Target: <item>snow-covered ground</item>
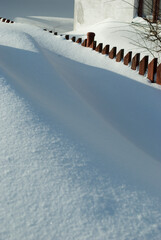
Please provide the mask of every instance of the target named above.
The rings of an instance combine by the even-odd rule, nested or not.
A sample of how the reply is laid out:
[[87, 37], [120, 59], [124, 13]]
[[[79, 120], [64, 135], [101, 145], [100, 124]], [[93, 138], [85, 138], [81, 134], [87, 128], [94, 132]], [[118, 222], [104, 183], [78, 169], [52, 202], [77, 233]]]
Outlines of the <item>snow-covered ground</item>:
[[25, 1], [15, 0], [7, 0], [2, 3], [1, 4], [0, 13], [0, 17], [3, 17], [8, 18], [15, 21], [15, 22], [26, 23], [34, 25], [43, 28], [47, 28], [50, 30], [57, 31], [60, 33], [70, 31], [73, 29], [73, 22], [74, 4], [74, 0], [67, 0], [69, 1], [61, 0], [29, 0]]
[[1, 158], [0, 177], [1, 181], [0, 192], [1, 190], [0, 219], [0, 239], [16, 240], [19, 239], [47, 239], [51, 240], [56, 239], [105, 239], [160, 239], [161, 228], [160, 224], [161, 220], [161, 205], [159, 201], [145, 192], [137, 189], [132, 189], [127, 186], [128, 182], [123, 183], [116, 180], [110, 169], [106, 167], [105, 171], [102, 171], [92, 163], [95, 160], [101, 163], [101, 158], [90, 157], [85, 154], [84, 150], [64, 138], [64, 135], [57, 130], [55, 126], [52, 128], [48, 126], [37, 117], [30, 106], [12, 90], [4, 78], [1, 78], [0, 86], [1, 116], [0, 123], [1, 145], [0, 143]]
[[84, 48], [77, 44], [44, 31], [30, 22], [30, 24], [20, 23], [10, 24], [0, 23], [0, 52], [1, 56], [0, 61], [0, 197], [0, 239], [5, 240], [29, 239], [33, 240], [47, 239], [66, 240], [85, 239], [111, 239], [115, 240], [150, 239], [160, 240], [161, 234], [161, 150], [160, 146], [161, 136], [160, 126], [161, 112], [161, 86], [151, 83], [144, 77], [127, 67], [89, 49]]
[[43, 29], [47, 29], [51, 31], [58, 32], [59, 34], [71, 31], [72, 29], [73, 31], [73, 18], [69, 18], [51, 17], [34, 16], [30, 16], [28, 17], [18, 17], [14, 19], [16, 23], [24, 23], [32, 25], [37, 26]]

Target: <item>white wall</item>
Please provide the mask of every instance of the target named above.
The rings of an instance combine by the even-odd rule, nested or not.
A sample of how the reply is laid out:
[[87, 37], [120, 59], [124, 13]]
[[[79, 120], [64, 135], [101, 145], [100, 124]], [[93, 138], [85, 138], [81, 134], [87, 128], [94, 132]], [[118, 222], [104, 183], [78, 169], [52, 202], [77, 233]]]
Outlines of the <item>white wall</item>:
[[113, 18], [117, 20], [128, 22], [131, 22], [136, 13], [134, 6], [136, 0], [75, 0], [74, 19], [74, 28], [78, 30], [81, 26], [90, 25], [94, 24], [107, 18]]

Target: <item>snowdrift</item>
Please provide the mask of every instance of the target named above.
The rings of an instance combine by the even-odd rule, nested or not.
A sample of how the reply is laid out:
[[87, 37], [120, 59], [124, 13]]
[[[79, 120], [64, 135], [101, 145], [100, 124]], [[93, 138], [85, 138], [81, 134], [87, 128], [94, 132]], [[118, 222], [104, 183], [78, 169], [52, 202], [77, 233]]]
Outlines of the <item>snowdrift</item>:
[[[0, 58], [2, 117], [1, 135], [3, 140], [2, 149], [3, 182], [4, 193], [2, 199], [3, 204], [1, 236], [6, 239], [35, 239], [94, 239], [126, 239], [142, 239], [142, 237], [160, 239], [161, 209], [160, 205], [161, 193], [160, 189], [161, 175], [160, 145], [161, 91], [161, 86], [152, 85], [145, 79], [121, 64], [117, 64], [104, 56], [59, 37], [48, 33], [39, 28], [22, 24], [5, 25], [0, 22], [0, 30], [2, 34], [0, 41]], [[35, 113], [41, 120], [34, 119]], [[26, 100], [31, 107], [26, 108]], [[57, 134], [58, 129], [61, 129], [62, 134]], [[71, 142], [75, 144], [75, 148], [71, 146]], [[11, 149], [8, 154], [8, 145]]]
[[[52, 37], [52, 51], [41, 45], [32, 34], [30, 28], [26, 28], [26, 33], [15, 33], [11, 40], [15, 37], [15, 44], [18, 44], [19, 48], [14, 47], [0, 46], [1, 55], [3, 56], [0, 61], [1, 68], [14, 86], [40, 109], [51, 118], [56, 119], [78, 139], [82, 139], [85, 144], [104, 156], [104, 164], [108, 163], [117, 166], [124, 175], [127, 170], [128, 178], [130, 174], [132, 178], [136, 182], [135, 176], [141, 179], [148, 188], [153, 183], [153, 188], [159, 189], [158, 183], [160, 179], [160, 156], [161, 152], [160, 145], [160, 131], [158, 131], [161, 116], [160, 89], [154, 88], [113, 72], [75, 62], [54, 53], [54, 49], [58, 53], [57, 45], [59, 42], [61, 51], [65, 52], [68, 46], [73, 46], [73, 53], [79, 52], [87, 58], [89, 62], [93, 62], [92, 56], [92, 52], [75, 45], [71, 42], [65, 43], [65, 41], [59, 37], [49, 36], [50, 41]], [[35, 37], [46, 36], [48, 35], [38, 29]], [[7, 45], [11, 44], [9, 39]], [[113, 62], [108, 62], [112, 66]], [[122, 169], [126, 169], [125, 173]], [[153, 174], [153, 179], [150, 178]]]

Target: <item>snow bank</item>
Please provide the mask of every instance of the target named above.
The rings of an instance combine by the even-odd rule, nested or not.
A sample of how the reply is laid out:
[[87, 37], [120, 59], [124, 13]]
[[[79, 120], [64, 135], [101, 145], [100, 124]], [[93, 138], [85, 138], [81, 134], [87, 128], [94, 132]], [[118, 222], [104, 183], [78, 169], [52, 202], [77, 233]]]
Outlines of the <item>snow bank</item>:
[[68, 41], [61, 37], [50, 34], [36, 27], [19, 24], [8, 25], [0, 22], [0, 29], [2, 36], [0, 40], [0, 72], [2, 76], [0, 82], [0, 107], [1, 165], [1, 198], [0, 217], [1, 221], [0, 235], [2, 239], [35, 239], [119, 239], [160, 239], [161, 231], [161, 193], [160, 188], [161, 176], [160, 147], [161, 87], [154, 84], [150, 84], [146, 78], [140, 76], [127, 67], [95, 52]]
[[0, 112], [0, 134], [1, 138], [0, 151], [0, 166], [1, 186], [0, 191], [1, 195], [0, 216], [0, 238], [9, 240], [26, 239], [30, 240], [37, 239], [42, 240], [46, 238], [50, 240], [56, 239], [60, 240], [65, 239], [69, 240], [78, 239], [111, 239], [132, 239], [136, 238], [140, 240], [143, 238], [149, 239], [154, 238], [159, 240], [161, 232], [161, 204], [153, 197], [144, 192], [129, 187], [126, 182], [118, 181], [117, 183], [115, 176], [111, 173], [111, 169], [106, 167], [105, 171], [100, 171], [100, 168], [95, 166], [94, 161], [101, 162], [101, 159], [86, 154], [86, 150], [77, 146], [67, 139], [57, 128], [57, 122], [53, 119], [53, 127], [51, 128], [35, 115], [32, 108], [10, 88], [5, 79], [0, 77], [0, 101], [1, 105]]
[[[160, 157], [161, 151], [159, 143], [160, 141], [160, 132], [158, 131], [161, 114], [160, 107], [160, 86], [153, 85], [149, 83], [122, 64], [118, 65], [106, 57], [77, 45], [60, 37], [44, 32], [40, 29], [35, 28], [23, 25], [15, 25], [13, 35], [19, 39], [20, 34], [22, 40], [19, 49], [17, 47], [17, 41], [13, 40], [12, 47], [6, 47], [10, 41], [4, 33], [6, 40], [6, 46], [0, 46], [1, 55], [0, 66], [6, 76], [10, 78], [10, 82], [25, 96], [43, 112], [51, 118], [57, 119], [70, 133], [70, 135], [82, 140], [85, 144], [103, 155], [104, 159], [108, 159], [110, 163], [119, 166], [120, 170], [125, 168], [127, 176], [131, 175], [131, 178], [136, 181], [135, 177], [136, 171], [139, 178], [143, 181], [147, 188], [153, 184], [153, 189], [158, 189], [158, 184], [156, 184], [160, 178]], [[62, 57], [59, 54], [65, 55], [75, 60], [99, 67], [99, 68], [87, 66]], [[143, 82], [137, 82], [129, 78], [125, 77], [126, 74]], [[120, 66], [120, 70], [116, 73], [109, 70], [116, 71], [116, 66]], [[147, 172], [142, 168], [145, 164], [147, 168]], [[152, 181], [151, 179], [151, 173], [155, 173]], [[155, 86], [159, 89], [157, 89], [149, 86]], [[106, 70], [101, 69], [102, 65]], [[8, 30], [12, 27], [8, 25]], [[124, 169], [122, 175], [125, 175]], [[23, 43], [24, 47], [20, 47]]]

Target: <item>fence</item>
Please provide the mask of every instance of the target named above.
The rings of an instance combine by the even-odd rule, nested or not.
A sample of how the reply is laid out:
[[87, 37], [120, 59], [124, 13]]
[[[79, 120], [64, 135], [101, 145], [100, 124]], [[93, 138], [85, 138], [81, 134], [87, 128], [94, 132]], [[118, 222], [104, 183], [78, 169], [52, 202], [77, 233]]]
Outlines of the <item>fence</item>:
[[[133, 56], [132, 51], [129, 51], [125, 56], [124, 53], [124, 49], [121, 49], [117, 51], [117, 47], [112, 47], [111, 49], [109, 44], [108, 44], [103, 47], [103, 43], [97, 43], [94, 39], [96, 34], [92, 32], [88, 32], [90, 33], [87, 33], [87, 38], [83, 42], [81, 37], [76, 40], [76, 38], [74, 35], [71, 39], [72, 41], [82, 45], [84, 47], [92, 48], [94, 50], [104, 55], [108, 55], [110, 59], [115, 59], [117, 63], [122, 61], [124, 65], [130, 65], [132, 70], [137, 70], [138, 68], [138, 73], [143, 76], [146, 75], [149, 80], [153, 83], [157, 83], [157, 84], [161, 85], [161, 64], [158, 64], [158, 60], [159, 59], [155, 58], [149, 63], [149, 57], [148, 55], [144, 56], [140, 61], [140, 53], [138, 53]], [[0, 17], [0, 21], [2, 22], [9, 23], [13, 23], [15, 22], [8, 19]], [[65, 35], [65, 39], [68, 40], [70, 39], [69, 35]], [[57, 32], [49, 31], [51, 33], [54, 33], [54, 35], [58, 35], [58, 33]], [[48, 31], [47, 29], [44, 29], [44, 31]]]
[[14, 23], [14, 21], [9, 20], [11, 19], [5, 19], [7, 18], [0, 17], [0, 21], [2, 22], [9, 23]]
[[[75, 36], [74, 35], [71, 39], [72, 41], [82, 45], [84, 47], [92, 48], [94, 50], [104, 55], [108, 55], [110, 59], [115, 59], [117, 63], [122, 61], [124, 65], [132, 66], [131, 67], [132, 70], [138, 70], [138, 73], [143, 76], [145, 75], [152, 83], [156, 83], [161, 85], [161, 64], [158, 64], [158, 60], [159, 59], [155, 58], [151, 60], [153, 61], [149, 62], [149, 57], [148, 55], [144, 56], [140, 61], [140, 53], [136, 53], [133, 57], [132, 51], [129, 51], [125, 56], [124, 54], [125, 50], [121, 49], [117, 51], [117, 47], [112, 47], [111, 49], [109, 44], [108, 44], [103, 47], [103, 43], [98, 43], [94, 40], [95, 34], [95, 33], [91, 32], [87, 33], [87, 38], [83, 41], [82, 38], [78, 38], [77, 41]], [[70, 39], [69, 35], [65, 35], [65, 39], [68, 40]], [[57, 32], [54, 32], [55, 35], [57, 35]], [[47, 28], [43, 30], [47, 31]], [[52, 33], [52, 30], [48, 32]]]

